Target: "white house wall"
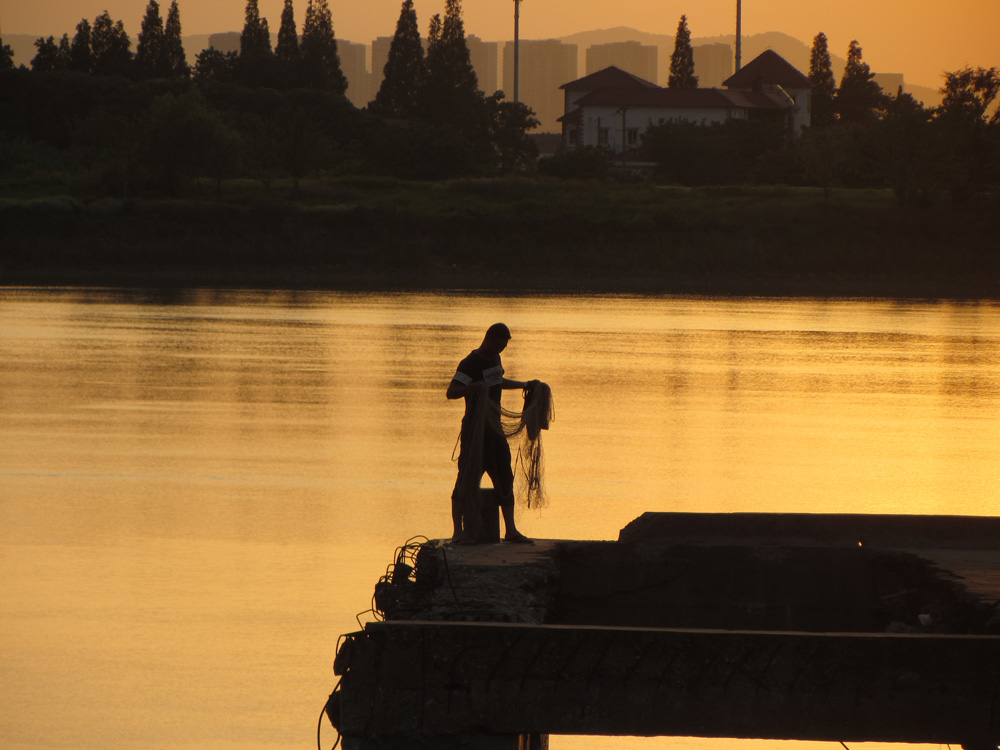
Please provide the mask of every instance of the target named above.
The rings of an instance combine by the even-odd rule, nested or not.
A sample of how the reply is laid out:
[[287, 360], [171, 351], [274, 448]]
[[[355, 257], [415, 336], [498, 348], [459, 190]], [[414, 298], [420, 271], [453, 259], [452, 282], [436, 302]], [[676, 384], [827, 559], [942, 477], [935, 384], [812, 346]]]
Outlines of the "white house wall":
[[[650, 125], [655, 125], [672, 120], [682, 120], [706, 124], [721, 123], [730, 117], [734, 119], [745, 119], [747, 113], [742, 109], [700, 108], [645, 108], [635, 107], [627, 110], [624, 117], [626, 131], [636, 128], [640, 137]], [[601, 107], [584, 107], [582, 121], [582, 146], [601, 146], [599, 139], [599, 128], [608, 128], [609, 142], [605, 145], [615, 152], [623, 151], [623, 117], [619, 108], [611, 106]]]
[[787, 93], [791, 96], [796, 105], [793, 116], [793, 137], [798, 137], [803, 130], [811, 126], [811, 91], [807, 89], [786, 89]]

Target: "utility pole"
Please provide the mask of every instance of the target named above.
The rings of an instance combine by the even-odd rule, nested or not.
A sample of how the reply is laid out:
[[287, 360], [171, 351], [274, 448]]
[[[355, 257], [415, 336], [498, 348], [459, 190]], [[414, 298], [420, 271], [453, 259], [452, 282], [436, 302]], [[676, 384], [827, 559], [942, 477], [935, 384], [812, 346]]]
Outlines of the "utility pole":
[[514, 0], [514, 52], [513, 75], [513, 100], [515, 104], [519, 101], [519, 8], [521, 0]]
[[738, 72], [741, 68], [741, 47], [742, 43], [741, 36], [741, 0], [736, 0], [736, 25], [735, 48], [735, 72]]
[[626, 119], [627, 107], [623, 106], [619, 110], [622, 116], [622, 131], [621, 152], [622, 162], [625, 163], [625, 152], [627, 147], [626, 140], [627, 140], [626, 135], [627, 130], [626, 127]]

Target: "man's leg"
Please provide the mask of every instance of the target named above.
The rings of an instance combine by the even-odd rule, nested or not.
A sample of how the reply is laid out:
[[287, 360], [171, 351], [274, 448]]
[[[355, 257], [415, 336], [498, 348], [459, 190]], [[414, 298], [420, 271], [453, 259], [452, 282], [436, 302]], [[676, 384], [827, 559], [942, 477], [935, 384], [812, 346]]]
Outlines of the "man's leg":
[[466, 516], [469, 511], [469, 459], [466, 449], [466, 441], [462, 439], [460, 445], [460, 451], [458, 459], [458, 474], [451, 498], [451, 508], [453, 524], [453, 532], [452, 541], [461, 543], [476, 541], [470, 537], [475, 527]]
[[462, 537], [462, 522], [463, 510], [458, 483], [456, 483], [456, 487], [453, 491], [451, 498], [451, 509], [453, 524], [453, 532], [452, 541], [459, 541]]
[[516, 528], [515, 515], [514, 475], [511, 466], [511, 453], [506, 439], [501, 439], [494, 444], [491, 456], [492, 460], [487, 464], [487, 471], [500, 497], [500, 506], [504, 521], [505, 530], [504, 539], [509, 542], [528, 543], [533, 543]]
[[504, 539], [509, 542], [533, 544], [533, 542], [516, 529], [514, 514], [514, 493], [512, 491], [502, 497], [500, 504], [505, 526], [505, 534]]

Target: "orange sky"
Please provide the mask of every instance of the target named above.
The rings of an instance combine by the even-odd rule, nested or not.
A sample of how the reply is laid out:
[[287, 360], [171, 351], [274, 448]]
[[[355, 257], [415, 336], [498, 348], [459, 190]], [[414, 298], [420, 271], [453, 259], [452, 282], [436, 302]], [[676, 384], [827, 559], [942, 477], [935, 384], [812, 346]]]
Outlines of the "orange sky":
[[[858, 38], [871, 69], [882, 72], [903, 72], [910, 83], [938, 87], [941, 72], [969, 65], [1000, 68], [1000, 0], [839, 0], [743, 0], [743, 27], [745, 35], [777, 30], [809, 42], [818, 31], [827, 33], [833, 53], [844, 57], [851, 38]], [[547, 38], [593, 29], [627, 25], [648, 32], [673, 34], [681, 13], [687, 14], [693, 37], [733, 33], [736, 0], [522, 0], [521, 38]], [[148, 0], [0, 0], [0, 32], [58, 36], [71, 31], [82, 17], [92, 19], [106, 8], [115, 20], [122, 19], [134, 42]], [[329, 0], [338, 37], [357, 42], [370, 42], [373, 37], [392, 35], [402, 0]], [[246, 0], [179, 0], [184, 34], [196, 34], [241, 29]], [[513, 1], [509, 0], [463, 0], [466, 31], [491, 41], [512, 38]], [[445, 0], [415, 0], [421, 30], [425, 30], [430, 16], [443, 10]], [[259, 0], [261, 11], [276, 32], [284, 0]], [[296, 15], [300, 26], [307, 0], [295, 0]], [[171, 0], [159, 0], [164, 13]]]

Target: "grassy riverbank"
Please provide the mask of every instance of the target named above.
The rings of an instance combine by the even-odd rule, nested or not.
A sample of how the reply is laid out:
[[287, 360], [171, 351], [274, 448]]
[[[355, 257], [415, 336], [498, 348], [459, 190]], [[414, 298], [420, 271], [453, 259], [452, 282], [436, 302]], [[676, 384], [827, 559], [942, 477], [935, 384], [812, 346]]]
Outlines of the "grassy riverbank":
[[510, 291], [570, 291], [842, 296], [1000, 297], [1000, 255], [992, 207], [939, 204], [922, 209], [904, 209], [885, 191], [833, 191], [827, 202], [821, 190], [793, 188], [722, 188], [690, 189], [637, 185], [506, 180], [463, 180], [441, 183], [357, 178], [304, 183], [293, 201], [289, 185], [275, 185], [269, 194], [257, 182], [224, 183], [220, 200], [209, 183], [196, 186], [193, 198], [124, 200], [56, 194], [26, 186], [5, 186], [0, 195], [0, 284], [303, 287], [325, 289], [498, 289]]

